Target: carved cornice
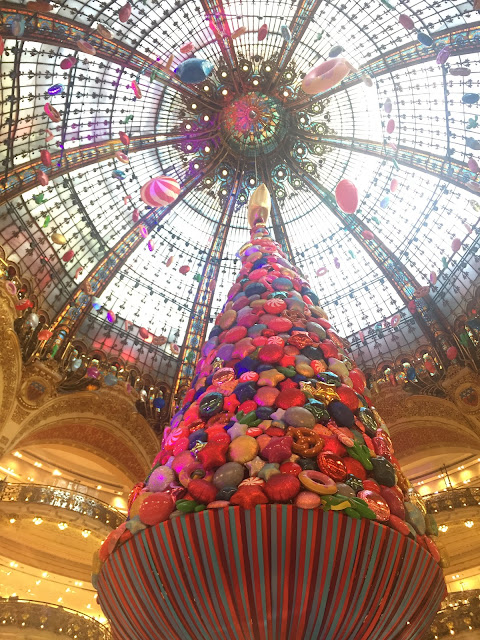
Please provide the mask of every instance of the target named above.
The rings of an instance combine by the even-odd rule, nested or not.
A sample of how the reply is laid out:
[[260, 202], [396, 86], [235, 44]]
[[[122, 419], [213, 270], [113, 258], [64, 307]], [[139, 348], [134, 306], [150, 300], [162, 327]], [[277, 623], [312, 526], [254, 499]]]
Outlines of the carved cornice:
[[14, 407], [16, 394], [22, 370], [22, 364], [20, 346], [16, 334], [13, 329], [13, 322], [17, 315], [12, 297], [6, 291], [3, 285], [5, 283], [0, 282], [0, 393], [1, 397], [0, 406], [0, 434], [1, 434]]

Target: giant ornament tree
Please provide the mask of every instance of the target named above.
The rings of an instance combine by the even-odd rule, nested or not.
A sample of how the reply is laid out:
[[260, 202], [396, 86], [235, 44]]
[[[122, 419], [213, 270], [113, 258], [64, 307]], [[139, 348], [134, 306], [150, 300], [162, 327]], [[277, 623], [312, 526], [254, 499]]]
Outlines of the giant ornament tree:
[[202, 352], [191, 388], [164, 434], [161, 449], [146, 480], [135, 487], [129, 499], [129, 519], [107, 537], [95, 562], [94, 577], [100, 602], [118, 640], [186, 639], [292, 640], [404, 640], [422, 637], [446, 592], [435, 542], [438, 527], [414, 495], [397, 461], [387, 427], [366, 396], [364, 376], [344, 350], [344, 342], [335, 334], [317, 297], [266, 230], [271, 200], [264, 184], [251, 197], [248, 214], [252, 239], [238, 251], [243, 266]]

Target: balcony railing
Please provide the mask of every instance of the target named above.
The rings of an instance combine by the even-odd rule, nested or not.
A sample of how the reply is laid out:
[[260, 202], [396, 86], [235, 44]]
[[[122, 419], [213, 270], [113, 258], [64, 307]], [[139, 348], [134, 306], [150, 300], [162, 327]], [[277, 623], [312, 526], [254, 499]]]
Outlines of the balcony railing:
[[[467, 591], [450, 593], [442, 603], [441, 609], [437, 614], [429, 630], [422, 640], [439, 640], [457, 635], [462, 631], [469, 632], [480, 629], [480, 590], [471, 590]], [[472, 633], [472, 639], [478, 637], [476, 633]]]
[[115, 529], [125, 520], [125, 516], [114, 508], [92, 496], [63, 488], [43, 485], [0, 482], [0, 502], [8, 502], [13, 501], [21, 503], [29, 503], [47, 505], [71, 511], [93, 519]]
[[433, 514], [460, 508], [480, 506], [480, 487], [463, 487], [452, 489], [436, 494], [432, 494], [422, 497], [426, 506], [427, 512]]
[[0, 629], [13, 626], [19, 629], [35, 629], [49, 631], [56, 634], [78, 640], [113, 640], [110, 629], [93, 618], [76, 611], [60, 606], [36, 601], [11, 599], [0, 599]]

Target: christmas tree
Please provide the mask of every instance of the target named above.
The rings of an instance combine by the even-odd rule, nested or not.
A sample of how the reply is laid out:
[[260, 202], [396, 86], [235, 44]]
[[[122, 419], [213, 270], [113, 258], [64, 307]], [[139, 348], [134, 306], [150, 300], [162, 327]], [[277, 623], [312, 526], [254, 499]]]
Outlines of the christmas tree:
[[[426, 514], [402, 472], [386, 425], [370, 402], [363, 375], [332, 328], [314, 292], [266, 230], [270, 196], [263, 184], [252, 196], [249, 207], [251, 240], [237, 253], [243, 265], [203, 349], [191, 387], [163, 436], [161, 449], [146, 480], [135, 487], [129, 499], [129, 520], [107, 538], [100, 551], [100, 564], [106, 562], [98, 582], [101, 604], [120, 638], [400, 638], [417, 638], [434, 613], [445, 592], [434, 537], [438, 534], [434, 518]], [[139, 596], [145, 608], [145, 620], [126, 631], [117, 593], [128, 600], [123, 581], [126, 575], [139, 580], [142, 554], [146, 552], [157, 580], [154, 594], [151, 583], [144, 585]], [[356, 616], [346, 624], [336, 613], [356, 604]], [[187, 581], [191, 571], [199, 591]], [[186, 582], [180, 591], [176, 583], [182, 575]], [[231, 563], [234, 569], [230, 575], [224, 565]]]

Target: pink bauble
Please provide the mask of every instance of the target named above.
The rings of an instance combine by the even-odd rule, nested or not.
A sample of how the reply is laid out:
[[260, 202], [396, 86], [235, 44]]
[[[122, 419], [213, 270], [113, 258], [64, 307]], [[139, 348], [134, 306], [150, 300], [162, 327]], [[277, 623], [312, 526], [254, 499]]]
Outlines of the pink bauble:
[[479, 165], [478, 164], [474, 158], [469, 158], [468, 163], [468, 167], [472, 172], [477, 173], [480, 171]]
[[160, 176], [149, 181], [141, 188], [140, 195], [143, 202], [148, 205], [154, 207], [161, 207], [166, 206], [174, 202], [178, 196], [180, 191], [180, 186], [176, 179], [165, 176]]
[[128, 135], [124, 132], [120, 132], [119, 135], [120, 141], [121, 139], [122, 144], [127, 145], [130, 143], [130, 139]]
[[399, 185], [398, 181], [394, 178], [395, 179], [392, 179], [390, 186], [390, 190], [393, 194], [394, 193], [397, 191]]
[[119, 150], [115, 154], [116, 159], [125, 164], [127, 164], [129, 163], [129, 159], [127, 155], [123, 152]]
[[395, 121], [392, 119], [390, 119], [387, 124], [387, 125], [386, 129], [388, 134], [392, 134], [395, 128]]
[[45, 166], [50, 167], [52, 163], [51, 155], [49, 151], [43, 148], [40, 152], [41, 161]]
[[168, 519], [168, 518], [174, 509], [174, 503], [171, 496], [165, 493], [154, 493], [145, 499], [139, 509], [139, 516], [142, 523], [151, 526], [158, 524]]
[[69, 250], [62, 256], [62, 260], [65, 262], [69, 262], [74, 256], [75, 255], [73, 250]]
[[128, 1], [119, 11], [118, 14], [120, 21], [123, 23], [127, 22], [131, 15], [132, 11], [132, 7]]
[[452, 346], [448, 348], [446, 352], [447, 357], [449, 360], [453, 360], [457, 357], [458, 353], [458, 351], [456, 347]]
[[461, 241], [459, 238], [455, 238], [452, 242], [451, 247], [453, 252], [458, 252], [460, 249], [462, 245]]
[[409, 30], [409, 31], [414, 29], [414, 23], [412, 19], [407, 15], [405, 14], [401, 14], [398, 19], [398, 21], [405, 29]]
[[367, 230], [363, 230], [362, 233], [363, 238], [367, 240], [372, 240], [374, 239], [374, 235], [371, 231]]
[[417, 308], [415, 301], [411, 300], [408, 304], [407, 307], [408, 309], [412, 314], [416, 312]]
[[40, 170], [36, 171], [36, 176], [39, 183], [43, 186], [47, 186], [49, 181], [49, 177], [48, 176], [44, 171]]
[[358, 206], [358, 192], [356, 186], [350, 180], [343, 179], [336, 185], [335, 194], [336, 202], [343, 212], [354, 214]]
[[188, 265], [184, 265], [179, 268], [179, 272], [183, 275], [185, 275], [190, 271], [190, 267]]
[[437, 281], [437, 277], [436, 273], [432, 271], [430, 274], [429, 278], [432, 285], [435, 285]]
[[132, 216], [132, 218], [133, 222], [137, 222], [139, 220], [140, 216], [138, 209], [134, 209]]

